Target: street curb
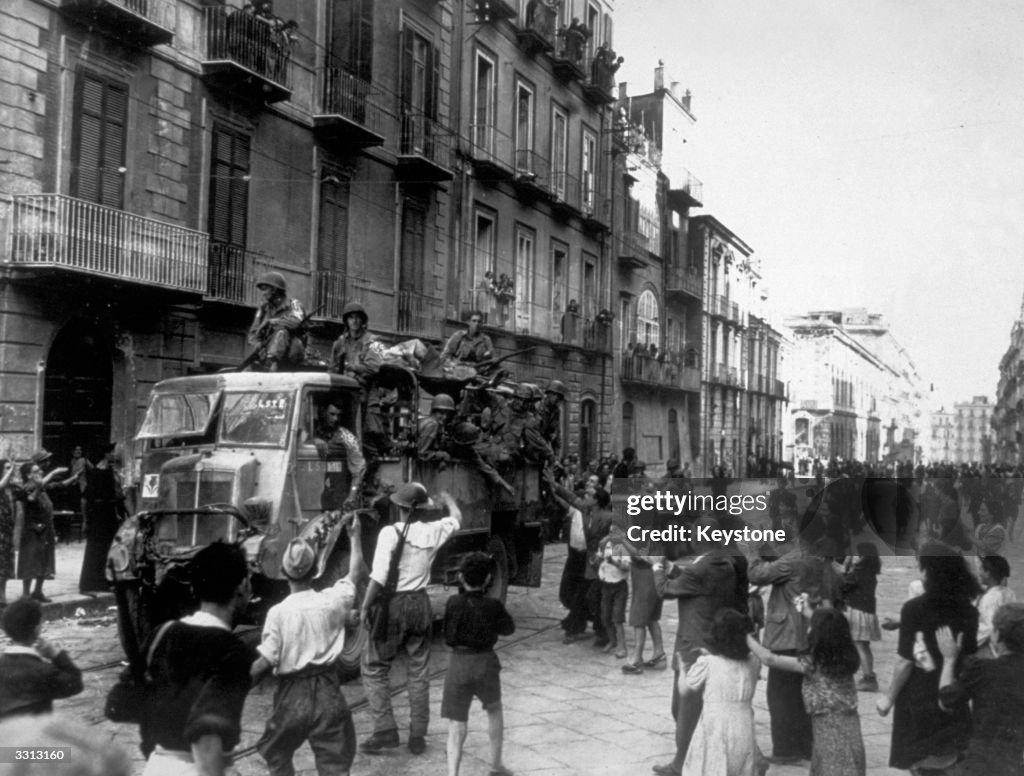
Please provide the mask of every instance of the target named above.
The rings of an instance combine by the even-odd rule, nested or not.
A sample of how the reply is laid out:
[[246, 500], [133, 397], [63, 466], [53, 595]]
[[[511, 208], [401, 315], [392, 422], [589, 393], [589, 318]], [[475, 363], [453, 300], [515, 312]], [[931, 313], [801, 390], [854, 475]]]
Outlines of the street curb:
[[86, 615], [93, 615], [106, 612], [108, 608], [115, 605], [115, 600], [112, 593], [103, 593], [95, 596], [77, 596], [68, 600], [55, 601], [43, 605], [43, 621], [51, 621], [66, 618], [74, 618], [76, 611], [80, 609], [84, 610]]

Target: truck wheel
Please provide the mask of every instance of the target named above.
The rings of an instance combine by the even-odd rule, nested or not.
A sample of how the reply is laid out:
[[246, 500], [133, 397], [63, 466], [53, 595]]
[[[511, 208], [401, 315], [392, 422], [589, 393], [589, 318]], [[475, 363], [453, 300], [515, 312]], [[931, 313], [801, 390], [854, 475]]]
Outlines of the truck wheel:
[[114, 586], [115, 598], [117, 606], [117, 621], [119, 638], [126, 657], [132, 665], [138, 665], [142, 659], [142, 649], [151, 628], [150, 613], [142, 600], [141, 583], [137, 581], [130, 582], [116, 582]]
[[[359, 676], [361, 656], [367, 642], [367, 633], [364, 627], [358, 625], [353, 628], [346, 628], [344, 648], [337, 662], [338, 670], [342, 682], [347, 682]], [[321, 590], [331, 586], [348, 574], [350, 562], [350, 552], [348, 548], [336, 545], [326, 563], [324, 574], [317, 581], [317, 588]], [[356, 598], [353, 605], [358, 610], [366, 589], [366, 581], [357, 585]], [[363, 580], [368, 578], [364, 573]]]
[[489, 555], [494, 559], [495, 567], [492, 582], [487, 592], [488, 597], [494, 598], [504, 603], [506, 599], [509, 579], [508, 568], [508, 556], [505, 542], [498, 536], [491, 536], [488, 540], [485, 551]]

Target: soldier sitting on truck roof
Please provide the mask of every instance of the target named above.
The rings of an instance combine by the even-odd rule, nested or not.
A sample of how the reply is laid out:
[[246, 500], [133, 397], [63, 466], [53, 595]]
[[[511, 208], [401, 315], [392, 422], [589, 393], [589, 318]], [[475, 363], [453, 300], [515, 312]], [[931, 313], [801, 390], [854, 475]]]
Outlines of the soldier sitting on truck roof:
[[321, 457], [326, 460], [345, 460], [348, 472], [348, 490], [344, 491], [344, 478], [337, 473], [327, 472], [325, 476], [324, 490], [321, 497], [321, 509], [330, 510], [341, 508], [348, 511], [359, 507], [362, 486], [367, 467], [359, 441], [355, 435], [341, 424], [342, 410], [336, 403], [329, 403], [321, 409], [318, 420], [312, 436], [312, 441]]
[[365, 384], [368, 378], [377, 373], [382, 364], [383, 345], [379, 342], [376, 336], [367, 332], [368, 316], [362, 304], [353, 302], [346, 305], [341, 316], [347, 330], [333, 343], [330, 360], [330, 371], [352, 377]]
[[419, 460], [426, 461], [446, 462], [451, 459], [447, 449], [448, 435], [447, 427], [455, 413], [455, 406], [453, 398], [447, 394], [439, 393], [432, 399], [430, 415], [420, 421], [417, 433], [417, 448]]
[[468, 329], [464, 331], [457, 331], [449, 338], [441, 354], [441, 360], [453, 360], [461, 363], [476, 364], [490, 361], [494, 356], [493, 346], [489, 336], [481, 331], [480, 327], [483, 320], [483, 312], [474, 309], [468, 316]]
[[263, 301], [259, 307], [249, 331], [248, 342], [260, 352], [253, 365], [260, 364], [265, 371], [286, 371], [302, 364], [305, 359], [306, 335], [305, 331], [306, 313], [299, 301], [287, 297], [287, 286], [283, 275], [277, 272], [265, 272], [255, 286], [262, 293]]

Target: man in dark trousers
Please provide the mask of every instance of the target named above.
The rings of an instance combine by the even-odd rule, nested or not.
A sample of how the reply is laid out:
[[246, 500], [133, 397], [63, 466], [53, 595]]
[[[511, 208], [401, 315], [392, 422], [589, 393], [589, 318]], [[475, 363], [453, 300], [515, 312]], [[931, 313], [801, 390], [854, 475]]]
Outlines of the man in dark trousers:
[[277, 272], [267, 272], [262, 275], [256, 285], [263, 298], [249, 331], [248, 343], [260, 351], [258, 363], [267, 371], [289, 370], [301, 365], [305, 358], [306, 333], [304, 329], [306, 314], [300, 302], [287, 296], [287, 286], [283, 275]]
[[[678, 625], [673, 662], [675, 673], [672, 693], [672, 712], [676, 722], [676, 754], [670, 763], [654, 766], [653, 771], [661, 776], [680, 776], [690, 742], [703, 707], [703, 695], [690, 693], [684, 700], [677, 691], [680, 669], [689, 670], [708, 641], [714, 616], [721, 608], [734, 608], [736, 588], [734, 567], [717, 542], [698, 540], [690, 541], [691, 556], [677, 561], [654, 564], [655, 588], [664, 598], [676, 598], [678, 606]], [[694, 536], [702, 527], [709, 531], [719, 529], [718, 521], [709, 517], [702, 517], [694, 522]]]

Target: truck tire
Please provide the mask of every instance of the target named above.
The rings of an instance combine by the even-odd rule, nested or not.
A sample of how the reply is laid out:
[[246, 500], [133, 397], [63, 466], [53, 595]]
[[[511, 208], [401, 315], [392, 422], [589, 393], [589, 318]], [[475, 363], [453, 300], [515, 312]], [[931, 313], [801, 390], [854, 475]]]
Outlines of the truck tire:
[[133, 665], [140, 665], [143, 657], [141, 652], [151, 629], [151, 616], [142, 599], [141, 583], [137, 581], [114, 582], [115, 599], [117, 606], [117, 622], [119, 639], [126, 658]]
[[[346, 628], [344, 648], [337, 662], [338, 672], [342, 682], [346, 682], [358, 677], [360, 673], [361, 656], [367, 641], [367, 630], [360, 624], [353, 628]], [[321, 590], [331, 586], [349, 573], [350, 553], [348, 546], [335, 545], [326, 563], [324, 573], [318, 581], [316, 587]], [[357, 586], [354, 608], [358, 609], [365, 594], [367, 575], [363, 574], [364, 581]]]
[[504, 604], [507, 594], [509, 580], [508, 561], [508, 555], [506, 545], [500, 536], [491, 536], [488, 540], [485, 552], [493, 558], [495, 565], [492, 582], [487, 592], [487, 596], [499, 600]]

